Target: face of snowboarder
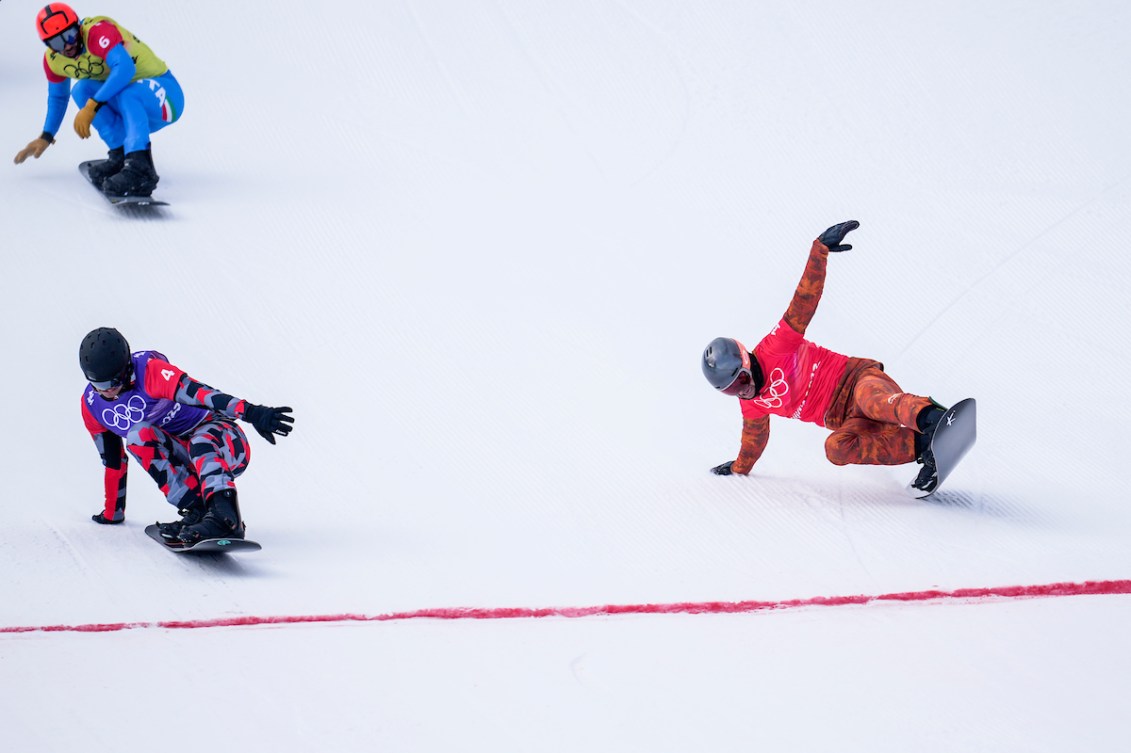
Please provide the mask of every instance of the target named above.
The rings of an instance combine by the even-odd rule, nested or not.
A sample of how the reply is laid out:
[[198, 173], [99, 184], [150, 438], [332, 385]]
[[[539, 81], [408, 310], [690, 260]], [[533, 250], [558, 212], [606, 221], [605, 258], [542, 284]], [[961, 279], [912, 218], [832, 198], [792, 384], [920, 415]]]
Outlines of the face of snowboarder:
[[81, 52], [81, 31], [78, 25], [74, 24], [61, 32], [45, 40], [45, 44], [55, 52], [60, 53], [69, 58], [77, 58]]
[[739, 370], [732, 383], [720, 391], [724, 394], [737, 397], [741, 399], [753, 399], [757, 394], [757, 389], [754, 380], [752, 370], [748, 367], [744, 367]]
[[96, 392], [104, 399], [109, 400], [116, 400], [120, 393], [124, 385], [119, 384], [109, 389], [100, 389], [95, 387]]

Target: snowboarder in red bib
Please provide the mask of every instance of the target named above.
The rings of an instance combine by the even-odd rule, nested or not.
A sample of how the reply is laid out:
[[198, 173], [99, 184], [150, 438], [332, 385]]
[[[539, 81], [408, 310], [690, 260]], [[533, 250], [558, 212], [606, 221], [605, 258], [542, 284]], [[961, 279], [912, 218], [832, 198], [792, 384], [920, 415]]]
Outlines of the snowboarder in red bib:
[[287, 436], [292, 428], [291, 407], [261, 407], [218, 391], [194, 379], [154, 350], [131, 352], [127, 341], [115, 328], [97, 328], [86, 335], [79, 348], [80, 365], [89, 383], [82, 396], [82, 414], [85, 426], [93, 438], [105, 468], [105, 508], [91, 518], [97, 523], [112, 524], [124, 521], [126, 489], [127, 449], [151, 476], [171, 504], [177, 508], [182, 519], [159, 525], [161, 535], [172, 544], [192, 544], [207, 538], [245, 538], [234, 480], [248, 467], [250, 446], [236, 419], [251, 423], [258, 433], [274, 445], [275, 435]]
[[82, 18], [65, 3], [49, 3], [38, 12], [36, 24], [40, 39], [47, 47], [42, 64], [48, 83], [48, 109], [43, 131], [15, 156], [15, 164], [23, 163], [29, 156], [38, 159], [54, 141], [65, 116], [70, 98], [80, 108], [74, 119], [74, 130], [81, 139], [89, 138], [93, 127], [108, 147], [108, 159], [94, 163], [89, 170], [92, 182], [111, 196], [149, 196], [159, 181], [152, 158], [151, 134], [177, 121], [185, 109], [182, 89], [167, 65], [152, 49], [119, 23], [105, 16]]
[[849, 251], [853, 246], [843, 243], [846, 234], [860, 226], [854, 219], [829, 228], [813, 243], [804, 273], [782, 320], [750, 351], [736, 339], [720, 337], [709, 343], [702, 356], [702, 369], [709, 382], [721, 393], [739, 398], [744, 423], [738, 458], [711, 469], [716, 475], [747, 474], [760, 457], [770, 437], [770, 415], [799, 419], [832, 430], [825, 443], [826, 456], [834, 464], [898, 465], [917, 461], [923, 465], [912, 486], [933, 491], [937, 471], [930, 448], [932, 436], [946, 410], [930, 398], [904, 392], [876, 360], [844, 356], [805, 339], [806, 330], [815, 313], [823, 291], [829, 252]]

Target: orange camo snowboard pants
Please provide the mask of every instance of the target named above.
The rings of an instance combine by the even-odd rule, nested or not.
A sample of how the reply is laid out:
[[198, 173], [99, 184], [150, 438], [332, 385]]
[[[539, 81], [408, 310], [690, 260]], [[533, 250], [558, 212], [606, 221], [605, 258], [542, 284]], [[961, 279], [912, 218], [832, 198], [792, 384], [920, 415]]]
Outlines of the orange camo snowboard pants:
[[916, 457], [915, 446], [916, 420], [920, 411], [931, 404], [931, 400], [925, 397], [904, 393], [897, 383], [877, 365], [862, 370], [852, 387], [852, 392], [847, 404], [844, 420], [827, 439], [825, 445], [827, 458], [834, 464], [900, 465], [914, 461]]

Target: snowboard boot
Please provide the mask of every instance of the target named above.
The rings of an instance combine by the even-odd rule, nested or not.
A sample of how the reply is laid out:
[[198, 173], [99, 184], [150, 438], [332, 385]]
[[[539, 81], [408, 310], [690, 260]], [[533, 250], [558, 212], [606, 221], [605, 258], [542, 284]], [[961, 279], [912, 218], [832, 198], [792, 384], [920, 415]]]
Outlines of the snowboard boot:
[[90, 180], [97, 186], [101, 188], [104, 181], [108, 178], [116, 174], [123, 168], [125, 158], [123, 146], [109, 150], [107, 160], [98, 161], [89, 166], [89, 172]]
[[915, 449], [918, 463], [922, 464], [919, 474], [912, 483], [912, 487], [929, 492], [933, 490], [937, 484], [937, 469], [931, 445], [937, 427], [946, 413], [946, 409], [932, 399], [931, 405], [921, 410], [916, 420], [919, 432], [915, 437]]
[[203, 519], [206, 511], [204, 502], [200, 496], [194, 494], [191, 498], [184, 500], [182, 506], [178, 511], [181, 520], [164, 523], [157, 522], [159, 533], [170, 543], [177, 544], [181, 543], [178, 537], [184, 527], [197, 524]]
[[228, 489], [213, 494], [206, 500], [206, 511], [200, 521], [190, 525], [186, 524], [181, 529], [178, 536], [179, 541], [187, 545], [194, 544], [204, 539], [221, 538], [243, 539], [245, 535], [245, 526], [241, 518], [236, 491], [232, 489]]
[[102, 184], [102, 190], [108, 195], [124, 197], [129, 196], [150, 196], [157, 185], [159, 177], [153, 164], [151, 146], [145, 149], [125, 154], [123, 167], [115, 174], [104, 180]]

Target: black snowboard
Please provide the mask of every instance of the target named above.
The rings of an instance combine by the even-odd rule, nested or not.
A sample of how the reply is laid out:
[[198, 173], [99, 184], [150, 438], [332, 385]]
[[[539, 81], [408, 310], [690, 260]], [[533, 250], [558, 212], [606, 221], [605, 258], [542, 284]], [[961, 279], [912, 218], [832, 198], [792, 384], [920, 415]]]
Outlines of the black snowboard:
[[165, 549], [180, 554], [201, 554], [224, 553], [243, 551], [257, 551], [262, 548], [259, 543], [251, 540], [242, 539], [215, 538], [202, 540], [191, 546], [181, 545], [171, 545], [161, 535], [157, 524], [152, 524], [145, 527], [145, 533], [160, 544]]
[[937, 471], [937, 481], [932, 489], [926, 490], [909, 485], [908, 490], [912, 495], [920, 499], [928, 497], [939, 490], [947, 478], [976, 442], [976, 399], [969, 398], [959, 402], [947, 411], [941, 420], [932, 439], [931, 448], [934, 455]]
[[93, 160], [80, 163], [79, 168], [80, 173], [91, 183], [107, 201], [116, 206], [168, 206], [167, 202], [156, 200], [149, 196], [118, 196], [104, 192], [101, 187], [94, 184], [90, 177], [90, 167], [107, 161], [105, 160]]

